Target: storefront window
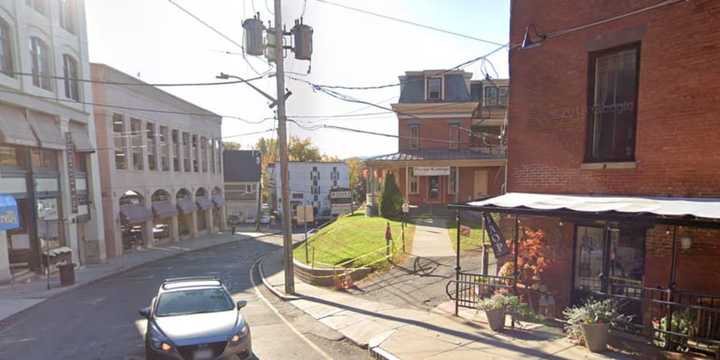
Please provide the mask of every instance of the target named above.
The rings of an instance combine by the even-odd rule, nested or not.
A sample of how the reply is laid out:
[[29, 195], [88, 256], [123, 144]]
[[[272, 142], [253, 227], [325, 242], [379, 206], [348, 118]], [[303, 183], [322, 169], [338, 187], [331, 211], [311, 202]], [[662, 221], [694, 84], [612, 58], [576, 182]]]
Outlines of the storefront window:
[[32, 163], [33, 168], [38, 169], [45, 169], [58, 170], [58, 160], [56, 151], [39, 149], [34, 149], [31, 151]]
[[20, 162], [18, 158], [18, 153], [16, 148], [8, 146], [0, 146], [0, 166], [20, 166]]

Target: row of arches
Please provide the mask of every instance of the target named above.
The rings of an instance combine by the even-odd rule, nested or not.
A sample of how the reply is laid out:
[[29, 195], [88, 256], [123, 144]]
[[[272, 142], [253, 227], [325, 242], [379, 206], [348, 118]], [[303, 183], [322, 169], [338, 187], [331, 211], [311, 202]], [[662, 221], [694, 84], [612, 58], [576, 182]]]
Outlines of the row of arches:
[[223, 220], [225, 216], [223, 194], [220, 188], [215, 186], [210, 193], [205, 187], [200, 187], [194, 193], [183, 187], [173, 194], [165, 189], [158, 189], [150, 195], [149, 201], [140, 192], [133, 190], [128, 190], [119, 198], [120, 216], [121, 221], [120, 230], [124, 249], [129, 249], [141, 246], [185, 239], [208, 233], [214, 233], [225, 229], [225, 224]]

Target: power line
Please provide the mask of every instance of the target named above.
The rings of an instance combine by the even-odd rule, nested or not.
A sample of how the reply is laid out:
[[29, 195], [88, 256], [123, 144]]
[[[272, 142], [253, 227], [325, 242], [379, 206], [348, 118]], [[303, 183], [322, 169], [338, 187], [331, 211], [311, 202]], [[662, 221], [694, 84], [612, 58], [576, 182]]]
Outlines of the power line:
[[88, 105], [107, 108], [113, 108], [125, 110], [164, 114], [181, 115], [186, 115], [202, 117], [211, 117], [213, 118], [218, 117], [239, 120], [248, 124], [253, 125], [260, 124], [268, 120], [264, 119], [259, 121], [251, 121], [238, 116], [214, 114], [189, 112], [166, 110], [143, 108], [119, 105], [107, 104], [83, 101], [78, 101], [71, 99], [66, 99], [47, 96], [36, 95], [9, 90], [0, 90], [0, 93], [7, 93], [35, 98], [43, 100], [58, 102], [63, 102]]
[[107, 81], [91, 79], [68, 77], [60, 76], [44, 75], [21, 72], [4, 72], [10, 75], [28, 76], [60, 80], [67, 80], [87, 83], [124, 86], [132, 86], [163, 87], [179, 87], [202, 86], [230, 85], [253, 81], [269, 77], [275, 76], [275, 74], [267, 74], [247, 79], [243, 81], [239, 80], [212, 82], [206, 82], [170, 83], [147, 83], [140, 80], [137, 82], [127, 82]]
[[[260, 76], [261, 72], [257, 71], [245, 55], [244, 50], [244, 46], [228, 36], [219, 30], [185, 8], [183, 7], [173, 0], [167, 0], [172, 4], [179, 9], [203, 25], [215, 33], [236, 46], [243, 50], [242, 55], [243, 59], [253, 72]], [[254, 10], [254, 3], [253, 8]]]
[[273, 132], [277, 129], [273, 128], [272, 128], [264, 130], [251, 132], [250, 132], [232, 135], [226, 136], [221, 137], [221, 139], [226, 139], [240, 137], [255, 135], [261, 134], [269, 132]]
[[362, 9], [356, 8], [341, 4], [326, 0], [316, 0], [316, 1], [327, 4], [343, 8], [349, 10], [393, 21], [415, 26], [434, 31], [452, 35], [493, 45], [504, 45], [501, 43], [484, 39], [460, 33], [415, 22], [377, 13]]
[[[407, 84], [414, 81], [415, 82], [425, 81], [425, 79], [412, 79], [410, 80], [406, 79], [401, 82], [370, 86], [356, 86], [334, 85], [322, 85], [313, 83], [307, 80], [285, 75], [290, 79], [312, 85], [313, 86], [328, 89], [362, 90], [369, 90], [380, 89], [398, 86], [402, 84]], [[501, 44], [500, 46], [485, 54], [468, 60], [450, 68], [434, 74], [433, 76], [442, 76], [450, 72], [455, 71], [479, 61], [489, 62], [492, 63], [488, 58], [503, 49], [509, 46], [509, 44]]]

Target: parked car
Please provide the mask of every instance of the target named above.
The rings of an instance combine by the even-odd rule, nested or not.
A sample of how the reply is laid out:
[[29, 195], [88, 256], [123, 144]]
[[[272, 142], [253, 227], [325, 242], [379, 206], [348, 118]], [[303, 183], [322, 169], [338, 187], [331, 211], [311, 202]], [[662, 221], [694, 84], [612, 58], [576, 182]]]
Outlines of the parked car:
[[139, 311], [140, 315], [147, 319], [145, 342], [146, 359], [208, 360], [225, 359], [252, 359], [251, 335], [249, 326], [240, 311], [248, 303], [244, 301], [234, 302], [228, 290], [219, 279], [212, 277], [183, 277], [163, 280], [156, 296], [152, 300], [150, 306]]
[[153, 229], [153, 235], [155, 239], [164, 239], [170, 237], [170, 229], [169, 225], [165, 224], [156, 224]]

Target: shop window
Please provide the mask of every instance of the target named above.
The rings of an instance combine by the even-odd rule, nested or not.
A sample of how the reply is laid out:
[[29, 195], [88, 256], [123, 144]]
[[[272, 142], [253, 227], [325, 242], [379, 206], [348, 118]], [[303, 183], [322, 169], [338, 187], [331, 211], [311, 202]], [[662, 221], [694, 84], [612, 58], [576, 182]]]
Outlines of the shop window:
[[419, 192], [418, 187], [418, 177], [414, 175], [414, 168], [410, 167], [408, 170], [409, 176], [409, 193], [413, 194], [417, 194]]
[[7, 146], [0, 146], [0, 166], [19, 167], [21, 163], [19, 160], [19, 153], [15, 147]]
[[586, 162], [623, 161], [634, 161], [637, 98], [638, 92], [639, 62], [640, 49], [638, 44], [590, 54], [590, 67], [589, 80], [590, 84]]
[[34, 149], [31, 151], [32, 163], [33, 169], [58, 170], [58, 163], [57, 152], [52, 150], [38, 149]]

